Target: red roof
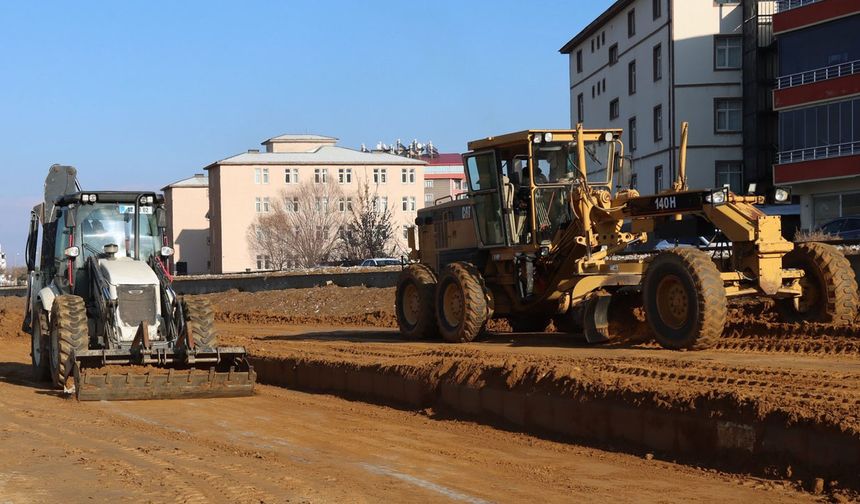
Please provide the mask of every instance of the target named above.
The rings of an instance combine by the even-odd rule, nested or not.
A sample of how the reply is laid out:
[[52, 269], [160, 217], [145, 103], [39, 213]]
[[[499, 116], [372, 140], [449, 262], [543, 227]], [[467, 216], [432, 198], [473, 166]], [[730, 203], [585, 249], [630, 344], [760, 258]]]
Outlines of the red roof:
[[432, 158], [424, 156], [421, 157], [421, 160], [426, 161], [429, 166], [460, 165], [461, 167], [463, 163], [461, 154], [455, 153], [442, 153]]

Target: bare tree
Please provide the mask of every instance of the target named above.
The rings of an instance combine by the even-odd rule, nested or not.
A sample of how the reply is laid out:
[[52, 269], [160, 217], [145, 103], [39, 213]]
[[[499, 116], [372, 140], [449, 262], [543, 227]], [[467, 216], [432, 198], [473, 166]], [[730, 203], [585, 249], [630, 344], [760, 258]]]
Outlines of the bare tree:
[[358, 260], [375, 257], [385, 257], [393, 253], [392, 240], [394, 236], [391, 207], [375, 191], [371, 193], [369, 185], [366, 181], [359, 189], [355, 204], [351, 206], [349, 217], [340, 234], [342, 255], [345, 260]]
[[338, 185], [332, 181], [319, 182], [304, 182], [294, 189], [281, 192], [280, 201], [274, 202], [267, 211], [261, 212], [254, 221], [248, 231], [249, 249], [258, 254], [268, 256], [273, 266], [283, 270], [292, 263], [299, 266], [310, 267], [317, 265], [329, 258], [338, 240], [339, 231], [344, 222], [346, 214], [337, 208], [338, 203], [343, 197], [343, 193]]

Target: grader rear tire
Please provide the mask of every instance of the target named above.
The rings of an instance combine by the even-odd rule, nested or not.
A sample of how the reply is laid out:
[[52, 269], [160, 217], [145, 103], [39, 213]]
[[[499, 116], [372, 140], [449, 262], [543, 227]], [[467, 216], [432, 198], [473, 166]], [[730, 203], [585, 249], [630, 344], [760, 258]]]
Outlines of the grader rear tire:
[[793, 251], [787, 254], [783, 260], [783, 267], [804, 270], [805, 276], [800, 280], [804, 293], [798, 298], [777, 300], [777, 310], [784, 321], [794, 323], [805, 321], [827, 323], [837, 325], [848, 325], [853, 322], [860, 308], [857, 282], [850, 261], [833, 245], [811, 242], [796, 245]]
[[434, 312], [434, 296], [437, 283], [437, 279], [431, 268], [422, 264], [411, 264], [402, 271], [398, 278], [395, 297], [395, 308], [397, 320], [401, 333], [409, 339], [425, 339], [439, 337]]
[[64, 388], [66, 375], [71, 376], [70, 367], [73, 363], [70, 358], [72, 353], [88, 349], [88, 326], [85, 302], [81, 297], [72, 295], [62, 295], [55, 298], [51, 311], [50, 328], [50, 370], [54, 385]]
[[205, 299], [192, 299], [182, 298], [181, 300], [187, 331], [192, 335], [195, 346], [215, 349], [218, 345], [218, 336], [214, 324], [214, 314], [210, 302]]
[[484, 329], [489, 313], [485, 286], [480, 273], [473, 265], [463, 262], [458, 262], [447, 265], [442, 272], [436, 290], [436, 299], [435, 308], [438, 327], [443, 339], [449, 342], [456, 343], [473, 341]]
[[712, 347], [723, 333], [727, 315], [726, 292], [719, 271], [706, 253], [693, 248], [677, 248], [659, 254], [647, 267], [643, 281], [643, 298], [646, 317], [658, 343], [665, 348], [697, 350]]

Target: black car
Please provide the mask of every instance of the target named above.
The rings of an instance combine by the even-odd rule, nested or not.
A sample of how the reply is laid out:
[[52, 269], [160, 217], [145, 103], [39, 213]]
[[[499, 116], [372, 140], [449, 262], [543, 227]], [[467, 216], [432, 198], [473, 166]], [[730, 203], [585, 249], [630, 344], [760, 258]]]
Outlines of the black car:
[[820, 230], [825, 233], [836, 236], [845, 240], [851, 240], [860, 239], [860, 216], [851, 216], [849, 217], [844, 217], [833, 220], [821, 226]]

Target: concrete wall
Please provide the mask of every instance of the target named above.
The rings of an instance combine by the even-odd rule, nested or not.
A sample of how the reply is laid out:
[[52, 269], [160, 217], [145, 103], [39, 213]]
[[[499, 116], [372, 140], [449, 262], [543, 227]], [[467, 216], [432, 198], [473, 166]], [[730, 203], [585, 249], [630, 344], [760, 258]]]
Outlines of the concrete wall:
[[192, 279], [178, 277], [174, 282], [174, 289], [180, 294], [204, 294], [218, 292], [222, 292], [233, 289], [245, 292], [257, 292], [261, 291], [316, 287], [331, 284], [343, 287], [360, 286], [379, 288], [394, 287], [400, 270], [389, 270], [349, 273], [326, 273], [303, 275], [254, 275], [225, 277], [196, 278]]

